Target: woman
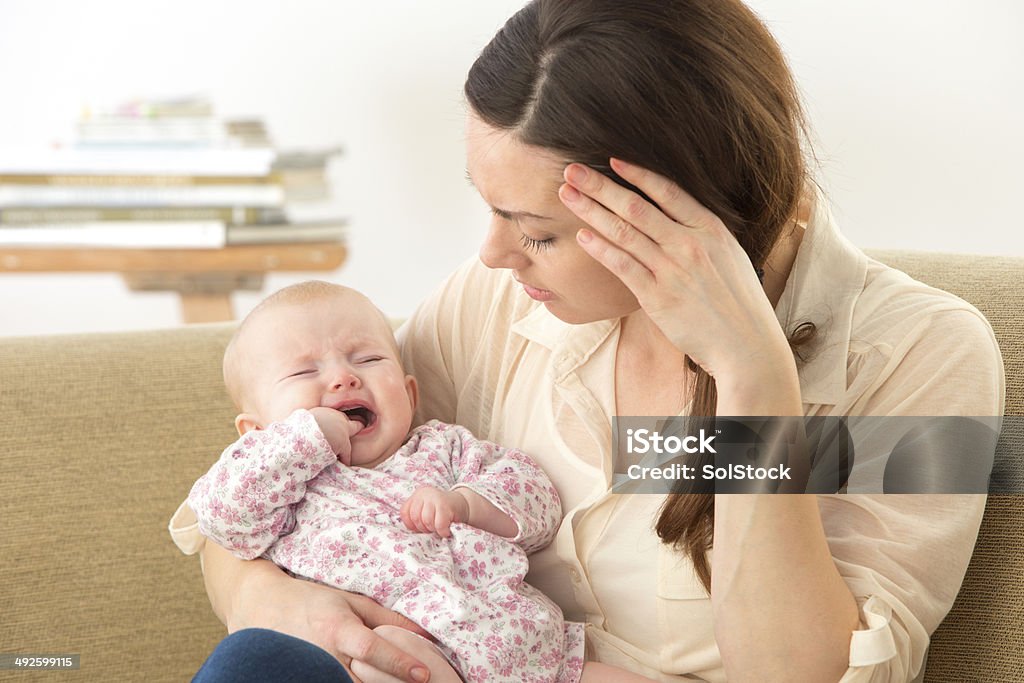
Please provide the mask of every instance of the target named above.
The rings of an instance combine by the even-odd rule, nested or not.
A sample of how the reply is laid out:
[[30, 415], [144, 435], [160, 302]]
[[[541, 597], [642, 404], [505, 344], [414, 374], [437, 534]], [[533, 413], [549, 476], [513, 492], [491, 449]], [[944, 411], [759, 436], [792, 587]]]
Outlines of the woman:
[[[992, 333], [975, 309], [866, 258], [839, 236], [823, 199], [805, 173], [801, 113], [794, 84], [777, 44], [757, 18], [739, 0], [536, 0], [512, 17], [481, 54], [468, 76], [467, 164], [471, 180], [495, 214], [477, 261], [464, 265], [418, 310], [404, 330], [403, 356], [423, 388], [422, 417], [462, 423], [482, 437], [520, 447], [538, 459], [560, 491], [565, 515], [556, 543], [532, 557], [529, 581], [561, 604], [567, 618], [586, 621], [590, 656], [663, 681], [686, 675], [714, 681], [906, 681], [921, 669], [929, 636], [952, 604], [969, 559], [985, 501], [977, 496], [626, 496], [609, 492], [612, 415], [996, 415], [1002, 407], [1002, 367]], [[358, 659], [404, 680], [424, 680], [418, 663], [369, 631], [380, 623], [410, 624], [365, 599], [289, 578], [264, 561], [244, 563], [209, 543], [204, 552], [206, 585], [215, 610], [231, 631], [259, 625], [313, 641], [344, 662]]]

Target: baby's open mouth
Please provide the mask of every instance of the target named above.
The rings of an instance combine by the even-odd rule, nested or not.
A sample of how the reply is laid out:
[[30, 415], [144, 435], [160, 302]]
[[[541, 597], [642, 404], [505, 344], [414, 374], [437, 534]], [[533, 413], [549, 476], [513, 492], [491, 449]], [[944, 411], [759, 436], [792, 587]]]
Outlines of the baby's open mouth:
[[374, 424], [377, 418], [374, 412], [365, 407], [359, 406], [342, 409], [340, 410], [351, 420], [360, 423], [363, 430]]

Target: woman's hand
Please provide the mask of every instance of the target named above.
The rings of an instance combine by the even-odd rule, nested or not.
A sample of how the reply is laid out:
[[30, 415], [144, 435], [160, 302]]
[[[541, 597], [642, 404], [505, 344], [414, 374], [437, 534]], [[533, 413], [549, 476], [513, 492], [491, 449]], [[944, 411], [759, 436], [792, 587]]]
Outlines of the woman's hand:
[[[746, 255], [722, 221], [671, 181], [638, 167], [612, 159], [612, 169], [655, 201], [656, 206], [597, 172], [577, 164], [568, 165], [559, 195], [564, 203], [595, 230], [580, 230], [576, 237], [584, 250], [622, 280], [637, 298], [644, 311], [672, 343], [715, 377], [719, 398], [718, 415], [801, 415], [801, 404], [795, 364], [783, 331]], [[856, 604], [831, 557], [814, 496], [716, 496], [714, 525], [715, 553], [712, 576], [716, 636], [729, 680], [837, 680], [846, 668], [850, 634], [859, 624]], [[795, 661], [791, 655], [808, 632], [824, 644], [811, 655]], [[778, 585], [799, 585], [803, 590], [776, 592], [778, 600], [765, 600]]]
[[612, 169], [657, 202], [656, 206], [598, 172], [580, 164], [569, 164], [559, 195], [564, 204], [594, 230], [580, 229], [576, 238], [583, 249], [623, 281], [665, 336], [679, 349], [719, 381], [743, 376], [784, 374], [795, 380], [795, 366], [784, 334], [746, 253], [721, 220], [669, 179], [638, 167], [612, 158]]
[[424, 665], [372, 631], [374, 627], [386, 624], [402, 627], [429, 638], [429, 634], [407, 618], [381, 606], [368, 597], [342, 591], [324, 585], [289, 577], [271, 562], [264, 560], [242, 561], [212, 542], [207, 542], [203, 551], [205, 579], [213, 608], [231, 633], [246, 628], [267, 628], [312, 642], [332, 654], [348, 669], [355, 658], [405, 681], [426, 681], [428, 674]]

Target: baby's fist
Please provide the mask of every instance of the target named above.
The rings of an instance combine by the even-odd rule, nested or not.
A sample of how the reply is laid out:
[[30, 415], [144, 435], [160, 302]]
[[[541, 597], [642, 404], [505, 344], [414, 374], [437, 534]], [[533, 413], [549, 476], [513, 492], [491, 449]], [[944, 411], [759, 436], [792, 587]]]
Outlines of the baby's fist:
[[349, 465], [351, 460], [351, 448], [350, 437], [359, 431], [362, 427], [359, 423], [350, 421], [345, 414], [340, 411], [325, 407], [319, 406], [309, 410], [339, 460], [345, 465]]
[[416, 490], [403, 505], [400, 514], [403, 521], [409, 530], [425, 533], [436, 532], [440, 537], [451, 537], [450, 527], [452, 523], [467, 522], [469, 517], [469, 501], [456, 491], [444, 491], [427, 485]]

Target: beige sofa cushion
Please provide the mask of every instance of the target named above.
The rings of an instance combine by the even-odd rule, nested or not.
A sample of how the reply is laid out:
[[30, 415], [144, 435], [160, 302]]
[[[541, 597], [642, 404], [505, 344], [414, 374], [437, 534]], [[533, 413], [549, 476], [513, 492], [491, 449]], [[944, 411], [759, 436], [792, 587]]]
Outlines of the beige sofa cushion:
[[[219, 362], [233, 326], [210, 325], [151, 332], [0, 339], [0, 653], [81, 654], [81, 680], [187, 681], [225, 632], [208, 607], [197, 560], [179, 554], [166, 531], [168, 519], [191, 485], [235, 436], [232, 426], [234, 410], [223, 388]], [[928, 681], [1024, 681], [1024, 555], [1022, 498], [991, 497], [967, 580], [952, 612], [936, 633], [929, 658]], [[1024, 260], [875, 251], [874, 256], [973, 303], [991, 320], [1004, 355], [1007, 378], [1007, 414], [1024, 415]], [[998, 464], [1019, 478], [1024, 475], [1023, 456], [1004, 438]], [[40, 675], [3, 673], [4, 680], [36, 680]]]
[[167, 520], [190, 486], [219, 454], [212, 445], [226, 445], [235, 438], [232, 422], [235, 412], [223, 389], [219, 367], [231, 326], [197, 326], [185, 329], [125, 334], [79, 335], [0, 340], [0, 414], [4, 423], [0, 436], [0, 519], [3, 525], [0, 570], [0, 653], [81, 654], [81, 679], [100, 681], [187, 681], [225, 632], [207, 604], [197, 559], [182, 557], [166, 532]]

